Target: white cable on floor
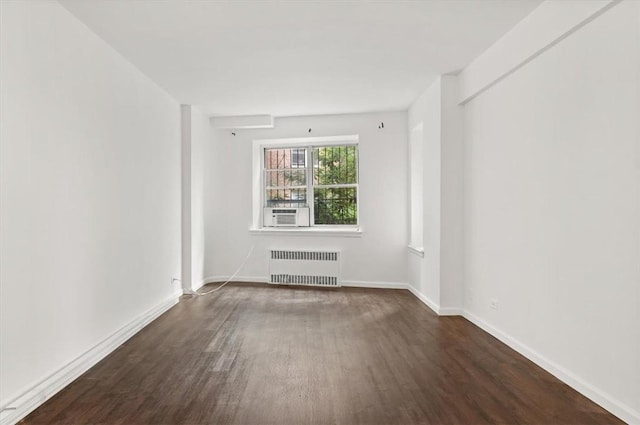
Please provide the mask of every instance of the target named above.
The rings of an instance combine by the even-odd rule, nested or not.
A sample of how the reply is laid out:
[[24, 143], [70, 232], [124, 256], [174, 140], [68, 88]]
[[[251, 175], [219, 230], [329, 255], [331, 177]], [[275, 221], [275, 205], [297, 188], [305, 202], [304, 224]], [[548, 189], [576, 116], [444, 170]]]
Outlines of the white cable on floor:
[[194, 291], [190, 291], [186, 294], [198, 296], [202, 296], [210, 294], [219, 290], [233, 280], [240, 271], [247, 261], [251, 255], [255, 248], [255, 245], [253, 245], [245, 258], [239, 266], [233, 275], [225, 282], [219, 286], [213, 289], [203, 293], [201, 293]]

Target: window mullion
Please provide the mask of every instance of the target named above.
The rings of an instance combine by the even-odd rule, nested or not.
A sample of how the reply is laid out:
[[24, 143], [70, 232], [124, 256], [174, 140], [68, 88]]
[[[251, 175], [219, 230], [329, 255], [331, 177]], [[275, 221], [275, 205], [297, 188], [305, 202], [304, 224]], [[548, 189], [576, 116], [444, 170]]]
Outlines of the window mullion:
[[359, 184], [355, 183], [352, 183], [348, 184], [334, 184], [320, 185], [316, 185], [313, 187], [317, 189], [334, 188], [357, 188]]
[[313, 185], [313, 174], [314, 168], [313, 147], [309, 145], [306, 150], [307, 180], [307, 201], [309, 209], [310, 226], [314, 226], [315, 222], [315, 211]]

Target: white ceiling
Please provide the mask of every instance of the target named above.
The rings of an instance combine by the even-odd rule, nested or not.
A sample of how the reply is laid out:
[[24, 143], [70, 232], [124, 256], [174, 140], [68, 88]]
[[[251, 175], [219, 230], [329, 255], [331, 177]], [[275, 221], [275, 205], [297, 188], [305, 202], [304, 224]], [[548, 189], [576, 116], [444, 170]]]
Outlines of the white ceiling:
[[406, 109], [438, 74], [456, 72], [464, 67], [537, 6], [542, 0], [306, 1], [262, 1], [60, 0], [65, 7], [181, 103], [197, 105], [210, 115], [271, 114], [275, 116], [309, 115]]

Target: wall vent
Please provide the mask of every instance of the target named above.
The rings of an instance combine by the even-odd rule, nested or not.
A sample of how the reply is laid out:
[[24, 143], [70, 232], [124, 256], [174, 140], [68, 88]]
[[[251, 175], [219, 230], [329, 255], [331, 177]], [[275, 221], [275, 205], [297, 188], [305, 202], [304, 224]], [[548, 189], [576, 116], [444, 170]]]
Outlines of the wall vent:
[[271, 259], [287, 260], [316, 261], [338, 261], [338, 252], [331, 252], [309, 251], [293, 251], [271, 250]]
[[325, 276], [303, 275], [281, 274], [273, 275], [270, 276], [270, 283], [300, 285], [323, 286], [329, 286], [338, 287], [338, 280], [336, 276]]
[[315, 286], [336, 287], [341, 286], [340, 273], [340, 256], [338, 251], [319, 251], [297, 250], [271, 250], [269, 262], [270, 268], [269, 279], [269, 283], [278, 284], [303, 285]]

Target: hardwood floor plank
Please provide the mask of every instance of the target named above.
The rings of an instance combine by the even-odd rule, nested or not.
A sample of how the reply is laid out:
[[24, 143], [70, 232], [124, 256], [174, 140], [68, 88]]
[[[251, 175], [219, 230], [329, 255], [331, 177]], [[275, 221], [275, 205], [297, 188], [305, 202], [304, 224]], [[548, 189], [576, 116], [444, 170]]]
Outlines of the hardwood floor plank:
[[462, 317], [438, 317], [407, 291], [354, 288], [335, 289], [273, 286], [261, 284], [233, 284], [209, 296], [186, 298], [28, 416], [23, 424], [377, 424], [618, 424], [622, 422]]

